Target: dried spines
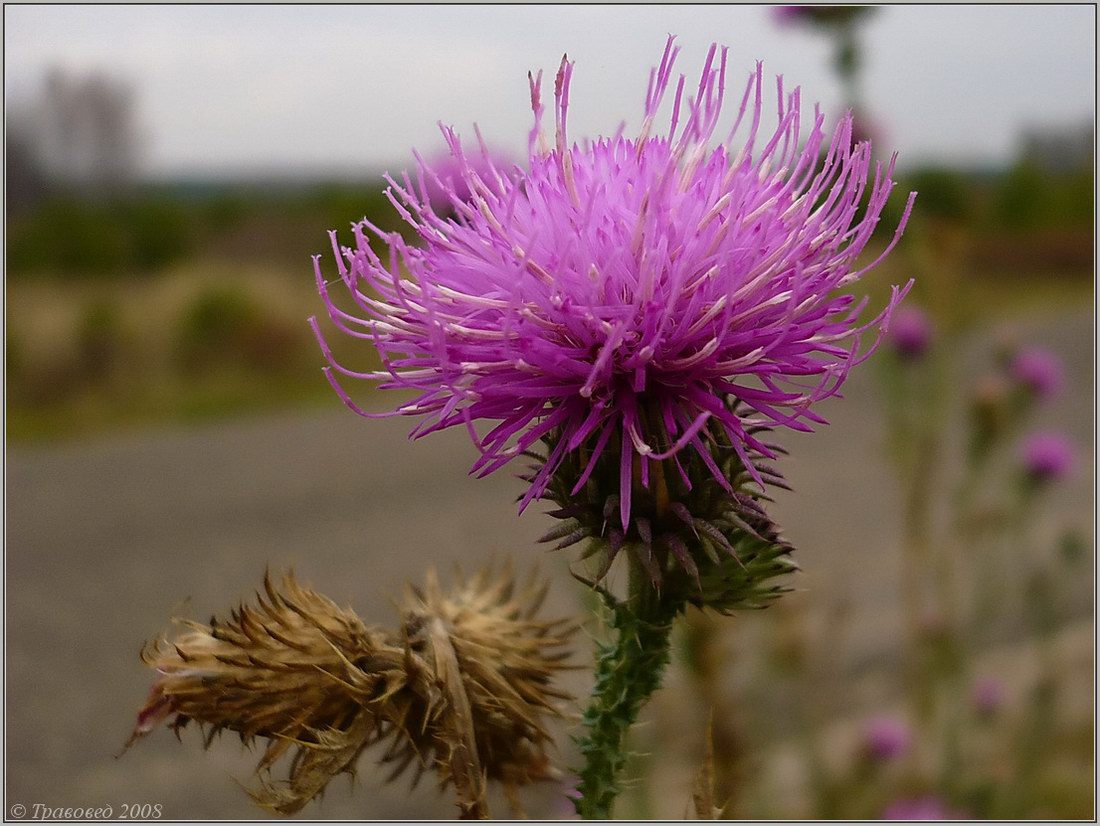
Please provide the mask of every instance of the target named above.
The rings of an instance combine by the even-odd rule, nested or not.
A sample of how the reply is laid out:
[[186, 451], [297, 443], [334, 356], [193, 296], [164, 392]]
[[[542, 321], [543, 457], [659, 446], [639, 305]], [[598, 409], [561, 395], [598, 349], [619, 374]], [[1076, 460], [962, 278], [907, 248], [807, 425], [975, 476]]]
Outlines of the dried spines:
[[[551, 683], [563, 668], [569, 623], [535, 618], [546, 590], [533, 579], [520, 590], [507, 570], [495, 576], [482, 572], [444, 592], [432, 571], [423, 592], [410, 587], [400, 608], [402, 624], [396, 633], [364, 625], [355, 614], [300, 584], [288, 573], [277, 590], [268, 578], [255, 603], [232, 610], [228, 622], [181, 622], [187, 630], [171, 643], [163, 638], [142, 651], [142, 659], [159, 672], [130, 743], [170, 716], [176, 730], [192, 719], [207, 727], [206, 746], [219, 731], [233, 730], [248, 744], [258, 737], [269, 738], [258, 765], [259, 787], [249, 792], [259, 805], [286, 815], [300, 809], [341, 772], [351, 772], [362, 751], [374, 743], [389, 742], [381, 761], [394, 765], [392, 780], [413, 766], [415, 783], [427, 768], [436, 768], [441, 785], [453, 785], [463, 817], [487, 817], [486, 780], [500, 780], [511, 794], [516, 786], [556, 776], [547, 753], [551, 740], [544, 717], [560, 714], [555, 701], [568, 697]], [[285, 781], [270, 777], [276, 760], [293, 750]]]
[[175, 714], [177, 726], [192, 718], [211, 727], [213, 734], [225, 728], [238, 732], [246, 742], [258, 736], [272, 738], [259, 767], [271, 766], [295, 741], [310, 742], [314, 732], [340, 726], [347, 715], [348, 697], [369, 696], [378, 677], [354, 666], [355, 661], [375, 659], [389, 648], [391, 655], [396, 652], [379, 629], [367, 627], [350, 611], [301, 586], [288, 574], [282, 581], [282, 594], [265, 582], [268, 601], [258, 595], [256, 605], [242, 605], [224, 622], [213, 620], [209, 626], [190, 621], [179, 622], [188, 630], [169, 644], [164, 638], [142, 651], [142, 659], [160, 673], [145, 708]]

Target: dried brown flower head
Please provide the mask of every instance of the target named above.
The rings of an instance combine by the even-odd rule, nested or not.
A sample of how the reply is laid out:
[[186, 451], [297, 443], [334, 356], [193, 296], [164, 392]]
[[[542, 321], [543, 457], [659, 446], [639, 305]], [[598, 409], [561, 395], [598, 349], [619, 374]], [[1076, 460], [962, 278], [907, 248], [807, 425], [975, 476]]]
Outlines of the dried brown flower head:
[[[142, 650], [142, 659], [159, 673], [127, 746], [166, 720], [177, 731], [192, 719], [209, 728], [204, 744], [223, 729], [237, 732], [246, 744], [261, 736], [269, 741], [257, 767], [261, 786], [250, 792], [259, 805], [284, 814], [299, 810], [341, 772], [353, 773], [358, 756], [372, 743], [389, 742], [382, 761], [396, 763], [391, 780], [413, 765], [417, 780], [426, 769], [436, 769], [442, 785], [453, 784], [463, 817], [487, 817], [486, 779], [500, 780], [512, 800], [517, 786], [557, 776], [546, 752], [552, 741], [545, 724], [546, 716], [562, 716], [556, 701], [568, 696], [553, 686], [554, 675], [563, 668], [571, 625], [564, 621], [544, 621], [534, 618], [546, 592], [532, 580], [518, 590], [509, 569], [495, 574], [484, 571], [444, 593], [433, 570], [423, 591], [409, 588], [400, 606], [401, 626], [396, 633], [365, 624], [350, 610], [301, 585], [288, 573], [277, 590], [267, 575], [255, 603], [233, 610], [228, 622], [179, 621], [185, 630], [171, 641], [164, 637]], [[294, 749], [285, 780], [271, 779], [275, 762]]]
[[[569, 700], [569, 695], [554, 687], [553, 678], [563, 667], [567, 652], [562, 649], [573, 629], [566, 621], [541, 621], [535, 617], [547, 591], [532, 579], [520, 590], [508, 571], [495, 577], [484, 571], [444, 593], [433, 570], [429, 572], [425, 590], [408, 587], [401, 606], [401, 625], [412, 673], [425, 676], [414, 685], [426, 685], [433, 676], [446, 696], [464, 695], [467, 702], [429, 703], [424, 709], [431, 719], [420, 730], [430, 733], [428, 738], [410, 733], [407, 745], [423, 754], [428, 748], [445, 757], [439, 763], [445, 780], [450, 770], [461, 792], [463, 785], [457, 775], [468, 772], [463, 754], [470, 749], [467, 737], [472, 733], [482, 772], [490, 779], [501, 781], [507, 791], [534, 781], [558, 778], [546, 752], [552, 739], [543, 722], [545, 715], [559, 715], [558, 700]], [[460, 679], [463, 691], [454, 690]]]

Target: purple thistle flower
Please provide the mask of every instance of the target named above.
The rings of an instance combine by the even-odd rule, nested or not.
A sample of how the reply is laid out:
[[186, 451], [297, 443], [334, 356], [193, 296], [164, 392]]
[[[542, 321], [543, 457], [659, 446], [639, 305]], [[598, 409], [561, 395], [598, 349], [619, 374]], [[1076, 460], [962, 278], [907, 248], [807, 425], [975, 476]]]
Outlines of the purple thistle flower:
[[902, 720], [892, 717], [878, 717], [868, 721], [863, 733], [863, 750], [866, 755], [875, 761], [890, 761], [902, 756], [911, 746], [911, 733], [908, 725]]
[[492, 152], [470, 156], [466, 162], [447, 151], [427, 160], [426, 167], [432, 173], [425, 177], [427, 200], [430, 207], [437, 215], [445, 216], [451, 213], [454, 208], [454, 200], [463, 203], [470, 201], [473, 194], [464, 175], [465, 163], [469, 163], [476, 175], [486, 177], [491, 175], [494, 169], [506, 169], [510, 165], [500, 153]]
[[808, 6], [790, 5], [780, 5], [770, 7], [771, 17], [775, 23], [781, 26], [786, 26], [800, 21], [801, 19], [809, 17], [812, 11]]
[[1038, 399], [1047, 399], [1053, 397], [1061, 390], [1064, 378], [1061, 360], [1053, 353], [1041, 347], [1033, 347], [1017, 352], [1011, 362], [1009, 370], [1012, 378]]
[[966, 816], [959, 812], [951, 809], [943, 799], [933, 795], [927, 795], [922, 797], [898, 799], [889, 804], [884, 810], [880, 819], [887, 820], [956, 820]]
[[927, 315], [919, 307], [909, 304], [899, 310], [891, 322], [889, 338], [894, 350], [904, 359], [917, 359], [927, 351], [932, 339], [932, 325]]
[[853, 120], [853, 142], [867, 141], [874, 144], [882, 139], [884, 131], [883, 126], [878, 120], [868, 115], [866, 111], [854, 109], [852, 114]]
[[1069, 475], [1073, 470], [1075, 463], [1075, 448], [1063, 434], [1055, 432], [1038, 432], [1032, 434], [1025, 439], [1021, 447], [1021, 458], [1026, 473], [1032, 480], [1043, 483], [1057, 481]]
[[976, 680], [972, 687], [971, 696], [972, 703], [979, 714], [987, 717], [996, 714], [1004, 704], [1005, 692], [1003, 683], [995, 678], [986, 676]]
[[[672, 75], [678, 49], [670, 37], [659, 67], [651, 71], [640, 133], [571, 144], [566, 131], [573, 64], [563, 57], [554, 87], [555, 140], [542, 133], [541, 73], [529, 81], [534, 115], [528, 170], [503, 170], [493, 162], [479, 132], [472, 153], [450, 127], [440, 127], [462, 173], [444, 181], [418, 156], [418, 171], [390, 180], [389, 200], [422, 239], [417, 247], [365, 220], [353, 226], [354, 247], [342, 247], [330, 233], [339, 274], [357, 308], [357, 316], [336, 306], [315, 256], [317, 286], [336, 327], [379, 348], [385, 371], [358, 373], [335, 362], [314, 318], [311, 322], [330, 365], [324, 372], [348, 407], [367, 417], [342, 387], [336, 375], [381, 381], [381, 387], [416, 391], [415, 400], [383, 415], [423, 416], [413, 436], [465, 425], [481, 453], [471, 472], [486, 476], [545, 439], [552, 445], [520, 507], [542, 496], [567, 453], [585, 451], [579, 491], [603, 457], [619, 465], [621, 522], [629, 521], [632, 483], [649, 486], [650, 464], [671, 459], [688, 488], [692, 487], [677, 454], [694, 450], [726, 490], [733, 489], [712, 458], [707, 441], [728, 437], [746, 469], [763, 485], [749, 453], [775, 458], [775, 452], [752, 435], [759, 426], [781, 425], [804, 432], [825, 421], [811, 407], [838, 392], [850, 369], [870, 355], [859, 348], [862, 333], [875, 326], [885, 332], [892, 311], [910, 287], [894, 288], [886, 308], [868, 324], [857, 321], [867, 301], [839, 293], [879, 263], [897, 242], [912, 207], [912, 195], [887, 249], [867, 266], [856, 266], [891, 192], [894, 161], [872, 167], [870, 145], [851, 143], [852, 117], [844, 117], [829, 139], [817, 109], [808, 134], [801, 129], [800, 93], [777, 84], [778, 127], [771, 136], [761, 132], [765, 87], [760, 63], [749, 77], [732, 130], [723, 142], [710, 146], [726, 96], [726, 50], [712, 46], [694, 96]], [[440, 216], [429, 204], [428, 179], [452, 191], [453, 218]], [[672, 119], [665, 135], [652, 134], [657, 111], [673, 87]], [[453, 192], [459, 178], [472, 194], [467, 202]], [[390, 248], [384, 258], [372, 247], [368, 233]], [[740, 146], [732, 140], [743, 125], [749, 132]], [[494, 425], [482, 436], [474, 428], [479, 420]]]
[[825, 26], [845, 26], [874, 11], [876, 7], [870, 6], [840, 5], [784, 5], [780, 6], [772, 6], [770, 10], [773, 21], [780, 26], [804, 23]]

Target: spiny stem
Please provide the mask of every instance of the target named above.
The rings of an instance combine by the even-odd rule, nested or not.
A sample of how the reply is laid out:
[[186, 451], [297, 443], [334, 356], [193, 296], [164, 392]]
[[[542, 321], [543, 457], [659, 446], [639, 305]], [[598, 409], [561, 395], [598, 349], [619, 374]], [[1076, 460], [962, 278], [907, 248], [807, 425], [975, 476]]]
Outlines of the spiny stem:
[[659, 686], [669, 655], [672, 620], [680, 607], [661, 600], [633, 563], [631, 569], [631, 598], [624, 603], [604, 596], [612, 615], [613, 643], [598, 646], [596, 676], [592, 700], [583, 717], [586, 732], [577, 742], [586, 764], [580, 771], [579, 798], [576, 802], [577, 812], [585, 819], [611, 819], [614, 801], [620, 790], [620, 775], [625, 761], [624, 741], [642, 706]]

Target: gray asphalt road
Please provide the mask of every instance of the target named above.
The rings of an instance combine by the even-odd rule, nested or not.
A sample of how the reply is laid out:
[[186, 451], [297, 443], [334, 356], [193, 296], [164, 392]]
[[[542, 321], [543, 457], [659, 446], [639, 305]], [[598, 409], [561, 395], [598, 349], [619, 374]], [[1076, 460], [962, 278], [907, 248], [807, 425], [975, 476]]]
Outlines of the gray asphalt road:
[[[536, 510], [516, 519], [513, 499], [521, 487], [506, 471], [484, 481], [466, 478], [475, 453], [461, 431], [408, 443], [406, 420], [363, 421], [334, 404], [332, 413], [251, 420], [197, 429], [154, 432], [86, 444], [10, 450], [8, 455], [6, 585], [7, 803], [86, 807], [159, 802], [168, 818], [252, 818], [260, 816], [232, 778], [247, 783], [255, 758], [227, 737], [202, 754], [198, 733], [185, 730], [181, 746], [168, 731], [158, 731], [117, 760], [150, 679], [136, 657], [140, 644], [160, 631], [174, 614], [201, 618], [224, 611], [258, 585], [265, 567], [293, 566], [302, 578], [371, 621], [391, 622], [389, 599], [406, 579], [420, 580], [428, 564], [474, 566], [489, 556], [538, 559], [555, 581], [548, 610], [572, 614], [580, 608], [578, 588], [564, 573], [565, 557], [549, 557], [532, 544], [547, 523]], [[847, 397], [825, 406], [833, 425], [816, 435], [786, 438], [793, 455], [784, 467], [798, 494], [781, 497], [775, 510], [799, 552], [809, 599], [834, 599], [840, 592], [852, 600], [852, 624], [862, 652], [889, 649], [897, 636], [896, 488], [879, 456], [882, 428], [868, 375], [855, 376]], [[454, 808], [427, 785], [411, 794], [403, 782], [385, 788], [365, 762], [356, 788], [339, 781], [305, 816], [328, 818], [452, 817]], [[1092, 447], [1090, 318], [1082, 313], [1043, 324], [1040, 333], [1068, 362], [1070, 394], [1050, 414], [1051, 424], [1068, 428], [1084, 449]], [[1086, 467], [1055, 504], [1056, 511], [1089, 527], [1090, 480]], [[532, 814], [551, 814], [550, 789], [528, 797]], [[583, 693], [587, 684], [583, 671], [571, 679], [573, 688]]]

